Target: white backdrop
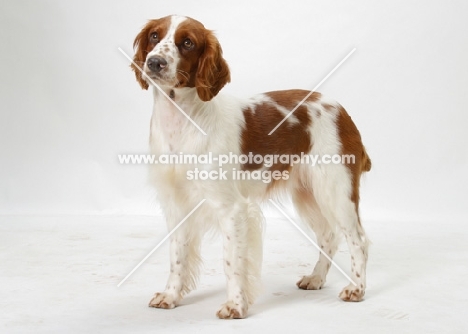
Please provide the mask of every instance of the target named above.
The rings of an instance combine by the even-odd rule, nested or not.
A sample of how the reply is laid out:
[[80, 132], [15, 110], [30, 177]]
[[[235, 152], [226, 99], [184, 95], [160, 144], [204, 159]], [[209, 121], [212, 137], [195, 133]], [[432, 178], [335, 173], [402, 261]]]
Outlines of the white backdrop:
[[466, 36], [468, 17], [468, 2], [464, 1], [254, 1], [31, 1], [2, 2], [0, 6], [0, 214], [154, 214], [158, 212], [152, 191], [146, 182], [146, 166], [119, 165], [117, 155], [123, 153], [146, 153], [152, 96], [139, 88], [126, 60], [116, 48], [121, 47], [131, 55], [133, 39], [147, 20], [175, 13], [194, 17], [216, 32], [232, 71], [232, 83], [224, 89], [225, 93], [246, 96], [269, 90], [293, 88], [312, 89], [354, 46], [358, 50], [319, 90], [343, 104], [357, 124], [373, 162], [373, 169], [364, 180], [362, 194], [363, 218], [379, 220], [465, 219], [468, 215], [466, 190], [468, 186], [467, 128], [468, 82], [468, 40]]

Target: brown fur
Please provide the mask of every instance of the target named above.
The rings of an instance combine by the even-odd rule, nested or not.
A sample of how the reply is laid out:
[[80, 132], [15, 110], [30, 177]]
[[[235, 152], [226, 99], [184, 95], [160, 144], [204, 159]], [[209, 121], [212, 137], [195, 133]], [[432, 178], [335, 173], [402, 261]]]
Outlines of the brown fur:
[[360, 177], [363, 172], [370, 171], [371, 167], [371, 161], [362, 143], [361, 137], [359, 132], [351, 118], [343, 107], [339, 106], [339, 114], [337, 120], [338, 131], [342, 145], [342, 155], [355, 155], [355, 164], [347, 164], [347, 167], [350, 171], [352, 178], [352, 185], [353, 187], [351, 197], [352, 202], [355, 203], [357, 210], [359, 205], [359, 195]]
[[[311, 146], [310, 135], [307, 130], [311, 123], [311, 119], [305, 106], [301, 106], [294, 111], [294, 115], [299, 121], [299, 123], [284, 122], [276, 131], [269, 135], [270, 131], [286, 116], [275, 108], [276, 107], [268, 103], [263, 103], [255, 106], [255, 110], [247, 109], [243, 110], [246, 125], [241, 136], [242, 142], [241, 146], [242, 154], [247, 154], [250, 152], [264, 156], [270, 154], [278, 154], [291, 155], [305, 153], [311, 150]], [[291, 111], [309, 92], [304, 90], [287, 90], [264, 93], [276, 103]], [[276, 170], [282, 171], [291, 169], [289, 164], [276, 163], [269, 169], [273, 171]], [[250, 170], [254, 170], [262, 167], [262, 165], [252, 164], [245, 164], [242, 169]], [[320, 93], [313, 93], [306, 101], [313, 102], [319, 99]]]

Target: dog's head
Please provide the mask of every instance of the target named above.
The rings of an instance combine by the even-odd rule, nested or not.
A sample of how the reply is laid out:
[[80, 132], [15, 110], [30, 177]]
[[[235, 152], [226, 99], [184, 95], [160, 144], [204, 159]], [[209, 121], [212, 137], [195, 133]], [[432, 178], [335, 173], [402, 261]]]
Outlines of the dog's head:
[[230, 73], [229, 68], [222, 55], [221, 46], [212, 31], [208, 30], [199, 22], [191, 18], [180, 16], [168, 16], [163, 18], [149, 21], [136, 37], [134, 42], [135, 54], [132, 66], [137, 80], [143, 89], [148, 89], [152, 79], [158, 85], [174, 88], [187, 87], [195, 87], [199, 97], [202, 101], [210, 101], [230, 80]]

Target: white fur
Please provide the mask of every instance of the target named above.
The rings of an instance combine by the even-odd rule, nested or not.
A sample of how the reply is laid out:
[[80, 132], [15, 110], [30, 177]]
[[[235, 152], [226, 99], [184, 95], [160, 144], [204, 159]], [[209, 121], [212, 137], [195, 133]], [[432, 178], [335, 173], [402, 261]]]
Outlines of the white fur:
[[[223, 236], [225, 268], [228, 284], [228, 302], [217, 314], [222, 317], [229, 317], [233, 304], [240, 317], [245, 317], [248, 307], [259, 293], [259, 281], [262, 255], [261, 238], [261, 227], [263, 219], [257, 203], [245, 193], [245, 185], [234, 180], [227, 174], [229, 179], [224, 181], [198, 180], [187, 180], [186, 171], [195, 169], [208, 170], [218, 169], [217, 164], [208, 165], [165, 165], [159, 164], [152, 167], [152, 179], [157, 188], [170, 230], [179, 222], [203, 199], [207, 200], [177, 231], [171, 241], [171, 272], [165, 292], [156, 296], [151, 302], [150, 306], [163, 307], [165, 302], [170, 308], [176, 306], [185, 294], [194, 288], [199, 273], [200, 255], [200, 242], [204, 233], [210, 229], [219, 228]], [[179, 152], [201, 155], [212, 151], [214, 155], [230, 152], [240, 154], [239, 139], [243, 120], [239, 101], [220, 94], [207, 104], [197, 100], [196, 90], [187, 88], [174, 89], [177, 103], [208, 135], [204, 135], [187, 119], [158, 91], [154, 90], [155, 101], [151, 124], [151, 137], [150, 142], [152, 154], [158, 155]], [[222, 167], [228, 171], [234, 168], [240, 169], [240, 165], [230, 165]], [[223, 129], [223, 135], [219, 136], [219, 129]], [[215, 135], [218, 140], [211, 140]]]

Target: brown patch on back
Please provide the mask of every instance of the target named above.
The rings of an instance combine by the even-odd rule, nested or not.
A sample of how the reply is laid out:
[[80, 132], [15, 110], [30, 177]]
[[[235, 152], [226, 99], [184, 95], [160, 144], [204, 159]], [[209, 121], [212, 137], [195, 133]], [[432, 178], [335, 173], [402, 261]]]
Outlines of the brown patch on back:
[[[291, 110], [296, 107], [298, 103], [308, 95], [310, 91], [298, 89], [290, 89], [292, 90], [287, 90], [268, 92], [264, 94], [269, 97], [277, 103], [282, 106], [289, 110]], [[316, 102], [321, 98], [321, 94], [317, 92], [313, 92], [307, 99], [305, 102]], [[294, 115], [297, 116], [295, 112]]]
[[[268, 155], [292, 155], [310, 152], [312, 146], [311, 137], [309, 131], [311, 123], [311, 118], [305, 105], [303, 105], [297, 108], [291, 117], [295, 117], [299, 122], [294, 123], [288, 119], [274, 132], [269, 136], [269, 132], [277, 126], [283, 119], [285, 115], [269, 102], [265, 102], [255, 105], [253, 108], [244, 109], [245, 127], [241, 136], [242, 141], [241, 148], [242, 154], [248, 155], [251, 151], [253, 155], [259, 154], [263, 156]], [[272, 100], [279, 105], [291, 111], [310, 92], [303, 90], [287, 90], [264, 93]], [[278, 162], [268, 169], [274, 171], [280, 171], [291, 170], [289, 165]], [[254, 163], [242, 165], [243, 170], [255, 170], [261, 168], [263, 164], [257, 164]], [[320, 93], [313, 93], [307, 100], [307, 102], [313, 102], [319, 100]]]

